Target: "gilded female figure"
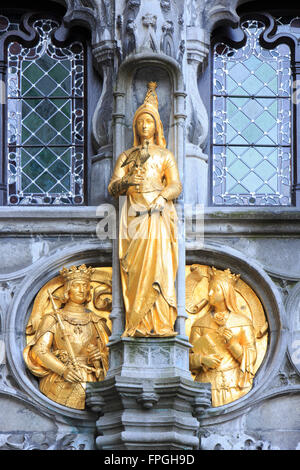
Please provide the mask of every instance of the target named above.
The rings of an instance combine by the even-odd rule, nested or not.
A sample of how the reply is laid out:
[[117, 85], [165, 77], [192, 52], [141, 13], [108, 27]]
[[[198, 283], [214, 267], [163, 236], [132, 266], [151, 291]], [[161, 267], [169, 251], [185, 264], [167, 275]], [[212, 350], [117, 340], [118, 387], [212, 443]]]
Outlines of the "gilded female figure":
[[196, 381], [206, 383], [210, 382], [212, 387], [212, 406], [220, 406], [231, 402], [243, 396], [251, 390], [254, 373], [254, 366], [257, 356], [255, 331], [251, 320], [239, 311], [234, 286], [239, 276], [232, 274], [229, 269], [222, 271], [212, 268], [209, 272], [209, 289], [208, 293], [210, 308], [208, 312], [193, 323], [191, 330], [190, 341], [193, 346], [190, 355], [190, 370], [196, 374]]
[[156, 83], [150, 81], [144, 102], [136, 111], [133, 121], [134, 144], [132, 148], [123, 152], [118, 158], [109, 187], [109, 192], [114, 196], [126, 195], [126, 203], [123, 207], [121, 216], [119, 248], [123, 294], [126, 313], [126, 327], [123, 336], [175, 336], [174, 325], [177, 311], [176, 306], [175, 281], [178, 261], [176, 231], [176, 213], [172, 201], [180, 195], [182, 188], [174, 155], [166, 147], [162, 123], [159, 116], [157, 95], [155, 91]]
[[[60, 273], [64, 281], [63, 308], [57, 308], [50, 292], [53, 308], [51, 312], [43, 315], [33, 338], [26, 347], [23, 354], [26, 364], [33, 374], [40, 378], [39, 385], [40, 391], [53, 401], [72, 408], [85, 409], [85, 383], [103, 380], [108, 368], [108, 351], [106, 345], [110, 331], [106, 325], [106, 320], [87, 309], [86, 304], [90, 299], [91, 293], [90, 280], [93, 269], [83, 265], [77, 268], [73, 265], [70, 269], [64, 268]], [[31, 320], [26, 331], [34, 329]]]

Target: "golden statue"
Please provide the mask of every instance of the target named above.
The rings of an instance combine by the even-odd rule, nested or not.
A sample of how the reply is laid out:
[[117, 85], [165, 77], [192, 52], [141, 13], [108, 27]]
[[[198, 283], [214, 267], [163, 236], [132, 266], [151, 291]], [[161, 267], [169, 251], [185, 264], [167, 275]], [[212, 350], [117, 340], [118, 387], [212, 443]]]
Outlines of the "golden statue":
[[140, 336], [144, 337], [175, 336], [174, 325], [177, 312], [175, 285], [178, 261], [176, 229], [177, 217], [172, 201], [180, 195], [182, 188], [174, 155], [167, 149], [158, 109], [158, 99], [155, 91], [156, 83], [150, 81], [144, 102], [136, 111], [133, 121], [134, 146], [119, 155], [108, 190], [114, 196], [126, 195], [126, 203], [123, 207], [121, 216], [119, 242], [119, 252], [123, 295], [126, 313], [126, 326], [123, 336]]
[[[28, 367], [34, 375], [40, 378], [39, 385], [40, 391], [53, 401], [72, 408], [85, 409], [85, 394], [86, 382], [91, 382], [103, 380], [108, 368], [108, 349], [106, 345], [110, 331], [107, 325], [107, 321], [111, 302], [111, 268], [98, 268], [94, 269], [83, 265], [77, 268], [73, 265], [70, 269], [64, 268], [60, 271], [60, 275], [48, 282], [39, 292], [35, 300], [32, 312], [26, 329], [27, 339], [27, 345], [24, 350], [23, 356]], [[91, 290], [92, 280], [94, 285], [94, 296]]]
[[[263, 310], [259, 300], [250, 287], [241, 280], [239, 275], [232, 274], [229, 269], [224, 271], [199, 265], [193, 265], [187, 278], [187, 309], [190, 314], [198, 314], [197, 318], [190, 326], [190, 341], [193, 346], [190, 352], [190, 369], [195, 375], [195, 381], [212, 384], [212, 405], [216, 407], [226, 404], [238, 399], [248, 393], [251, 389], [254, 376], [264, 357], [267, 346], [267, 333], [268, 327]], [[195, 293], [198, 287], [198, 299]]]

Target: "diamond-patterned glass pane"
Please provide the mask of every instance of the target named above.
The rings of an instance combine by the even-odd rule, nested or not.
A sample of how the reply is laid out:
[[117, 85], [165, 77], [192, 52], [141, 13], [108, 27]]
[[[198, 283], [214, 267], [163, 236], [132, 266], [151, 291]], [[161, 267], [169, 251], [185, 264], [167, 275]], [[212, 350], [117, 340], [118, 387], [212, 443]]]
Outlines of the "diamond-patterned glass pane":
[[82, 44], [76, 42], [67, 47], [59, 48], [51, 44], [51, 34], [59, 24], [52, 20], [38, 20], [33, 25], [39, 36], [38, 44], [31, 48], [26, 48], [15, 42], [8, 45], [8, 137], [9, 155], [8, 176], [9, 187], [8, 204], [83, 204], [84, 159], [83, 150], [84, 124], [84, 53]]
[[290, 169], [291, 153], [291, 99], [292, 89], [290, 51], [288, 45], [282, 44], [271, 50], [264, 50], [259, 43], [259, 37], [265, 27], [262, 23], [250, 20], [242, 24], [247, 36], [247, 43], [242, 49], [233, 49], [221, 43], [217, 44], [214, 51], [213, 136], [213, 200], [215, 204], [226, 205], [289, 205], [291, 201], [290, 197], [291, 187]]
[[215, 163], [213, 169], [214, 191], [216, 203], [231, 204], [233, 200], [238, 205], [256, 204], [254, 205], [288, 204], [290, 196], [290, 179], [285, 177], [285, 173], [289, 175], [291, 154], [289, 149], [284, 149], [280, 147], [252, 147], [238, 146], [229, 148], [218, 146], [214, 148], [214, 159]]
[[71, 152], [69, 148], [60, 148], [61, 155], [58, 156], [56, 151], [57, 150], [43, 147], [31, 149], [23, 148], [21, 152], [21, 158], [23, 174], [26, 177], [22, 179], [21, 191], [26, 192], [29, 185], [32, 182], [39, 187], [39, 192], [49, 192], [58, 183], [60, 183], [64, 190], [63, 192], [67, 192], [70, 190], [66, 185], [65, 177], [71, 173], [70, 165], [71, 161]]

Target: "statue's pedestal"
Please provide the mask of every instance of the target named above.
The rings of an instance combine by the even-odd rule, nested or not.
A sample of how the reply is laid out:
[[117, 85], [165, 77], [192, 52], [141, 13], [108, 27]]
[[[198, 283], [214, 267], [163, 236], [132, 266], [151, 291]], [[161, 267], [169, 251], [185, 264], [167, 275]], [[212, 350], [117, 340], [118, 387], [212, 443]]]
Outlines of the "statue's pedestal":
[[133, 449], [137, 450], [144, 449], [154, 450], [161, 449], [171, 450], [186, 449], [199, 449], [199, 442], [197, 432], [199, 425], [198, 420], [205, 408], [209, 407], [211, 397], [210, 384], [202, 384], [194, 382], [191, 377], [188, 365], [189, 343], [179, 338], [124, 338], [110, 344], [110, 368], [106, 378], [103, 382], [95, 383], [89, 383], [87, 387], [87, 406], [101, 414], [97, 422], [98, 435], [96, 442], [98, 449]]

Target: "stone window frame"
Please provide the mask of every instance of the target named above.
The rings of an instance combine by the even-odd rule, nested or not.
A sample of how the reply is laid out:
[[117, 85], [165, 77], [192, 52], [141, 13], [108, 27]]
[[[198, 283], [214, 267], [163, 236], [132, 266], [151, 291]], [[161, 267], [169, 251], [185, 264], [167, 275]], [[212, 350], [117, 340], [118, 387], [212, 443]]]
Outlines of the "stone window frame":
[[[11, 40], [18, 41], [26, 47], [33, 47], [35, 44], [35, 36], [33, 28], [28, 24], [32, 19], [51, 18], [60, 22], [60, 26], [54, 33], [55, 38], [62, 46], [67, 45], [77, 40], [82, 42], [86, 59], [84, 75], [84, 110], [85, 114], [84, 121], [84, 147], [83, 151], [84, 155], [84, 202], [75, 206], [89, 206], [90, 194], [90, 175], [91, 163], [88, 155], [93, 154], [93, 144], [91, 136], [88, 130], [91, 128], [94, 109], [96, 105], [91, 94], [95, 91], [96, 81], [96, 72], [93, 67], [92, 62], [91, 37], [91, 33], [86, 26], [80, 26], [74, 23], [66, 25], [64, 21], [65, 8], [58, 5], [55, 13], [53, 13], [53, 4], [46, 2], [38, 12], [35, 8], [23, 8], [13, 9], [13, 14], [19, 16], [21, 28], [17, 31], [9, 31], [0, 38], [0, 80], [5, 84], [2, 88], [2, 96], [5, 95], [7, 79], [7, 46]], [[7, 156], [6, 125], [6, 110], [7, 106], [4, 105], [0, 114], [0, 136], [1, 140], [0, 155], [0, 211], [7, 207], [14, 207], [8, 204], [7, 199]], [[28, 205], [28, 204], [21, 207], [43, 207], [46, 212], [51, 205], [34, 204]], [[2, 7], [0, 13], [4, 16], [10, 13], [10, 7]], [[67, 207], [65, 208], [76, 207], [71, 204], [59, 204], [54, 207]]]
[[[215, 28], [212, 32], [211, 39], [211, 52], [209, 58], [209, 66], [202, 85], [200, 80], [200, 88], [209, 85], [211, 90], [210, 96], [212, 97], [212, 83], [213, 51], [214, 45], [218, 42], [223, 42], [229, 46], [235, 48], [239, 48], [245, 45], [245, 36], [240, 27], [240, 22], [250, 19], [259, 20], [265, 23], [266, 27], [261, 37], [261, 45], [267, 49], [271, 49], [281, 43], [287, 44], [291, 50], [291, 58], [292, 78], [293, 82], [298, 79], [300, 72], [300, 55], [297, 49], [297, 37], [289, 33], [281, 33], [272, 35], [275, 29], [275, 21], [273, 16], [299, 16], [299, 11], [289, 10], [285, 11], [279, 10], [254, 10], [251, 3], [247, 10], [240, 8], [237, 9], [239, 20], [238, 28], [232, 28], [233, 22], [224, 20], [221, 24], [217, 23]], [[297, 135], [297, 125], [300, 121], [300, 103], [296, 104], [292, 102], [292, 136], [291, 149], [292, 153], [291, 158], [291, 204], [286, 206], [272, 205], [257, 205], [253, 204], [243, 205], [213, 204], [212, 183], [212, 164], [209, 165], [208, 186], [208, 204], [211, 209], [222, 209], [226, 208], [226, 212], [231, 213], [242, 210], [248, 212], [249, 210], [261, 212], [266, 212], [271, 209], [276, 212], [282, 212], [299, 210], [300, 204], [300, 139]], [[212, 139], [210, 136], [207, 147], [210, 155], [212, 155]], [[212, 101], [210, 98], [209, 109], [209, 114], [212, 116]], [[212, 131], [212, 118], [210, 120], [210, 135]], [[292, 91], [294, 94], [295, 90], [293, 87]]]

